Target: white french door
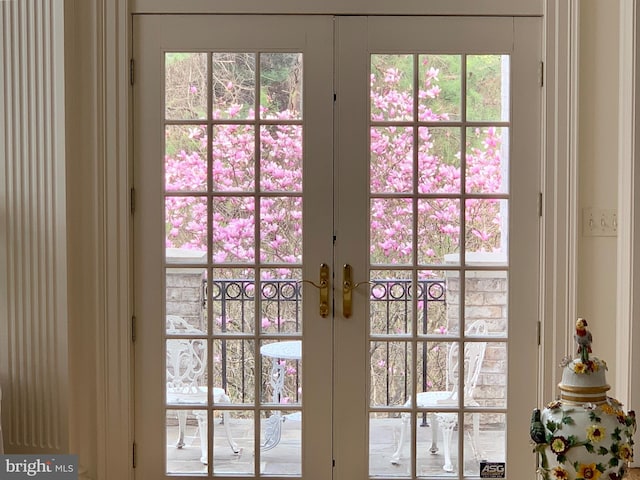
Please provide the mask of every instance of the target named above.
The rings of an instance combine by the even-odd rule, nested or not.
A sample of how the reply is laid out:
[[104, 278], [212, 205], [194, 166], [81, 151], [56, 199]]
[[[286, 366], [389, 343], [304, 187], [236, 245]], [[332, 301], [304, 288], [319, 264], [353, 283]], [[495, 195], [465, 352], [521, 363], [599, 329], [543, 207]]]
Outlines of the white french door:
[[478, 477], [484, 461], [514, 480], [535, 468], [528, 441], [529, 412], [536, 405], [539, 274], [539, 226], [541, 91], [538, 81], [542, 24], [535, 18], [267, 16], [134, 16], [135, 317], [135, 405], [136, 477], [140, 479], [214, 477], [336, 479]]

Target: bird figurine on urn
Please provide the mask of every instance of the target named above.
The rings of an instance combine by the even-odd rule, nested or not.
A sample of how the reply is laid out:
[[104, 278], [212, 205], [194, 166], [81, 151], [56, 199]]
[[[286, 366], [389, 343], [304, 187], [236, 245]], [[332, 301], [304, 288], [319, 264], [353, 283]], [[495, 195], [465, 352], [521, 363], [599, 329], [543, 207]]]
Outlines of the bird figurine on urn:
[[592, 340], [592, 335], [590, 331], [588, 331], [587, 326], [588, 326], [587, 321], [583, 318], [578, 318], [576, 325], [576, 331], [574, 335], [574, 338], [578, 346], [577, 354], [580, 356], [582, 363], [586, 364], [588, 361], [588, 354], [592, 352], [591, 346]]
[[593, 339], [586, 320], [580, 317], [576, 323], [574, 338], [577, 344], [577, 356], [562, 363], [562, 380], [558, 385], [560, 392], [559, 400], [550, 402], [543, 410], [534, 409], [531, 419], [530, 436], [539, 459], [538, 473], [542, 480], [622, 480], [633, 457], [633, 436], [636, 430], [635, 412], [624, 413], [621, 402], [605, 394], [610, 388], [606, 381], [607, 364], [596, 356], [591, 357]]

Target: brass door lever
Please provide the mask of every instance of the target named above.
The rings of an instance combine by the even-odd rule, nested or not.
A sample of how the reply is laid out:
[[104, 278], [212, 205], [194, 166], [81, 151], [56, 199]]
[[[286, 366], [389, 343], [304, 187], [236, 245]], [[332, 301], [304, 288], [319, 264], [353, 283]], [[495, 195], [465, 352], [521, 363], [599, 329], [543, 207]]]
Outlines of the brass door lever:
[[350, 318], [352, 314], [352, 309], [353, 297], [352, 292], [361, 285], [368, 284], [372, 284], [368, 281], [359, 282], [354, 284], [352, 280], [352, 276], [353, 270], [351, 265], [345, 264], [343, 267], [343, 280], [342, 284], [343, 290], [343, 314], [345, 318]]
[[319, 289], [319, 313], [321, 317], [326, 318], [329, 314], [329, 268], [327, 264], [323, 263], [320, 265], [319, 284], [309, 280], [302, 280], [298, 283], [307, 283]]

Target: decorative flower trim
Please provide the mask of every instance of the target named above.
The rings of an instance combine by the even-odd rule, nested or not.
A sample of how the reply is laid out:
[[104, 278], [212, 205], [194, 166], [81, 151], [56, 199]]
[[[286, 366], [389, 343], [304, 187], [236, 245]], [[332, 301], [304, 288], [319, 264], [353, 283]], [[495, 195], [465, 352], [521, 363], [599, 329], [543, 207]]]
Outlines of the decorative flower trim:
[[587, 439], [593, 442], [599, 442], [603, 440], [605, 436], [605, 432], [606, 432], [605, 428], [598, 425], [591, 425], [587, 430]]
[[620, 445], [618, 449], [617, 455], [620, 459], [628, 462], [632, 462], [633, 460], [633, 450], [632, 446], [628, 443], [627, 443]]
[[611, 473], [609, 475], [611, 480], [621, 480], [626, 476], [627, 470], [627, 468], [624, 464], [619, 470], [619, 474]]
[[607, 403], [609, 404], [618, 410], [622, 410], [623, 404], [619, 401], [616, 399], [611, 397], [607, 397]]
[[571, 356], [567, 355], [561, 359], [561, 360], [559, 364], [561, 368], [563, 368], [570, 364], [572, 360]]
[[555, 436], [550, 439], [549, 445], [552, 451], [558, 456], [562, 456], [568, 451], [571, 446], [571, 442], [566, 438], [562, 436]]
[[580, 362], [576, 362], [578, 363], [573, 364], [573, 369], [574, 373], [579, 374], [589, 373], [588, 367], [588, 364], [587, 364]]
[[629, 462], [633, 461], [633, 435], [636, 430], [636, 419], [634, 411], [624, 413], [622, 403], [608, 396], [606, 402], [577, 405], [558, 400], [547, 403], [547, 417], [543, 422], [546, 434], [546, 442], [537, 444], [534, 449], [540, 460], [538, 472], [540, 480], [623, 480]]
[[604, 361], [595, 358], [591, 360], [588, 360], [584, 363], [578, 359], [574, 361], [571, 367], [574, 373], [579, 374], [588, 374], [599, 371], [601, 367], [605, 370], [609, 369]]
[[556, 401], [552, 401], [547, 404], [547, 408], [551, 410], [556, 410], [561, 408], [562, 406], [562, 402], [559, 400], [554, 400]]
[[576, 480], [596, 480], [600, 477], [602, 472], [599, 470], [595, 463], [590, 464], [580, 464], [577, 469], [577, 473]]
[[552, 472], [555, 479], [562, 480], [567, 480], [569, 479], [569, 475], [567, 471], [563, 468], [559, 466], [554, 468], [553, 468]]

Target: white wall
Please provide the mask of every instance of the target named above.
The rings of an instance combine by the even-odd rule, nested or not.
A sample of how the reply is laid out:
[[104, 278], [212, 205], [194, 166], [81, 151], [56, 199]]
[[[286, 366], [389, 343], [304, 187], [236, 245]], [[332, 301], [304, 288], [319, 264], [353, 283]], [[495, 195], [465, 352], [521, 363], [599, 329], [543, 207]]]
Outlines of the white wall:
[[[618, 138], [619, 4], [617, 0], [582, 0], [580, 4], [579, 139], [579, 204], [580, 214], [588, 207], [607, 209], [617, 209], [618, 189]], [[612, 387], [611, 395], [615, 396], [616, 346], [616, 256], [617, 252], [616, 237], [608, 236], [589, 237], [583, 234], [583, 226], [581, 222], [578, 240], [578, 315], [586, 318], [594, 335], [594, 354], [607, 361], [609, 368], [608, 379]]]

